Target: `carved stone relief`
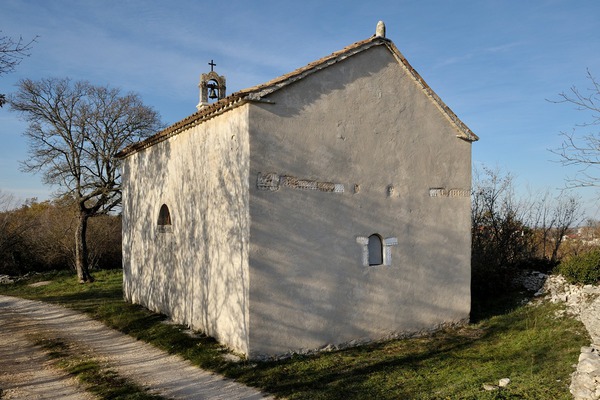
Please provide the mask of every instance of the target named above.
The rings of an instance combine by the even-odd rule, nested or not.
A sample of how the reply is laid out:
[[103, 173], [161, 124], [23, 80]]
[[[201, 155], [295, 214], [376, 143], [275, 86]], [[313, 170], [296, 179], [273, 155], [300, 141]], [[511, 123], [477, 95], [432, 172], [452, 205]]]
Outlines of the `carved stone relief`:
[[343, 184], [328, 182], [322, 182], [314, 180], [302, 179], [286, 175], [279, 175], [276, 173], [259, 173], [257, 179], [257, 189], [261, 190], [276, 191], [281, 187], [303, 190], [314, 190], [324, 192], [344, 193], [345, 189]]
[[429, 188], [429, 196], [432, 197], [470, 197], [470, 191], [466, 189], [461, 189], [455, 188], [451, 189], [441, 188]]

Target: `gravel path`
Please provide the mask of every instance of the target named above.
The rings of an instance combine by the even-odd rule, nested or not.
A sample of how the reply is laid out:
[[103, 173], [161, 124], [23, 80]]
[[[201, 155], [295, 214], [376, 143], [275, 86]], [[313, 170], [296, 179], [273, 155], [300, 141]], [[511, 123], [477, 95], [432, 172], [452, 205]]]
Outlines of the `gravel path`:
[[256, 390], [209, 372], [200, 369], [178, 356], [168, 354], [150, 345], [118, 332], [80, 313], [59, 306], [0, 295], [0, 386], [2, 399], [95, 399], [73, 379], [52, 367], [44, 352], [33, 344], [34, 337], [60, 338], [81, 348], [108, 362], [110, 366], [122, 376], [129, 378], [153, 393], [174, 399], [245, 399], [249, 400], [269, 398]]

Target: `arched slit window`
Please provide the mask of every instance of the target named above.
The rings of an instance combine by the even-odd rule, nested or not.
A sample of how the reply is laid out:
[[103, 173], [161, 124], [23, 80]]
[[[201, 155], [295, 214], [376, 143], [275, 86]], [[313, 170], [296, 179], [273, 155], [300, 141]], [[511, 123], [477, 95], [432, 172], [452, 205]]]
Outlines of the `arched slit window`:
[[368, 261], [370, 266], [379, 265], [383, 265], [383, 244], [381, 236], [377, 234], [372, 234], [368, 239]]
[[379, 234], [375, 233], [368, 237], [364, 236], [356, 236], [356, 242], [362, 247], [362, 265], [366, 267], [371, 266], [377, 266], [381, 265], [390, 266], [392, 265], [392, 246], [398, 246], [398, 239], [395, 237], [390, 237], [383, 239]]
[[158, 227], [161, 232], [167, 231], [171, 227], [172, 223], [170, 212], [168, 206], [165, 204], [163, 204], [160, 209], [157, 223]]

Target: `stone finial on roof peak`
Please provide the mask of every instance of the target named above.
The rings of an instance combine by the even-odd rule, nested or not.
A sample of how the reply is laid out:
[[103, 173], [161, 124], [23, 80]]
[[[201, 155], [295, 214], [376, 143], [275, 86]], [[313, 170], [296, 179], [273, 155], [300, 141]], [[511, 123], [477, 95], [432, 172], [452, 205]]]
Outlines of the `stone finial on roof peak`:
[[385, 38], [386, 34], [386, 29], [385, 25], [383, 21], [380, 21], [377, 23], [375, 36]]

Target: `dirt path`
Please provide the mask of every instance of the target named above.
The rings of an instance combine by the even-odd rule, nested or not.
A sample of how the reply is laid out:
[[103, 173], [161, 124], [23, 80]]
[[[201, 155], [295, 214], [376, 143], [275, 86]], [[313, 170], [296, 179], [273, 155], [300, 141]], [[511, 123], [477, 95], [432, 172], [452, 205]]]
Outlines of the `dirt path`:
[[35, 399], [58, 398], [72, 400], [85, 400], [95, 398], [85, 392], [75, 379], [62, 372], [52, 368], [48, 358], [44, 352], [33, 346], [27, 337], [20, 332], [30, 332], [30, 323], [15, 313], [2, 307], [0, 317], [0, 388], [2, 392], [0, 398], [5, 399]]
[[33, 344], [34, 337], [59, 338], [73, 343], [92, 352], [106, 361], [122, 376], [133, 380], [153, 393], [175, 399], [245, 399], [250, 400], [268, 398], [256, 390], [198, 368], [178, 356], [170, 355], [154, 347], [113, 330], [77, 312], [59, 306], [0, 295], [0, 386], [2, 399], [94, 399], [76, 381], [51, 366], [45, 354]]

